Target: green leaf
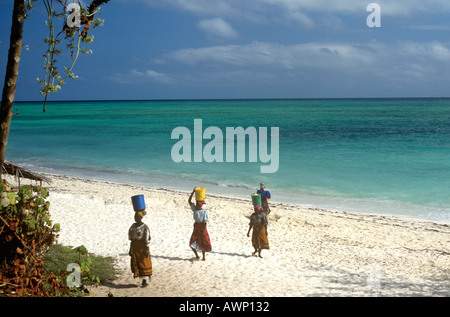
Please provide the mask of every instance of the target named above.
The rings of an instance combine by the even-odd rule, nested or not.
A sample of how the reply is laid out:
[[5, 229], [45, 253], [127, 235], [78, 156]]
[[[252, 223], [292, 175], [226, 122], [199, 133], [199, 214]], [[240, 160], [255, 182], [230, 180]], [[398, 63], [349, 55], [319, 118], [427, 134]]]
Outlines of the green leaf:
[[9, 192], [8, 191], [7, 196], [11, 205], [15, 205], [16, 201], [16, 197], [14, 192]]
[[64, 246], [63, 248], [63, 252], [70, 253], [74, 251], [68, 247]]
[[73, 250], [75, 251], [82, 255], [87, 255], [88, 253], [88, 251], [84, 245], [82, 245], [77, 247]]

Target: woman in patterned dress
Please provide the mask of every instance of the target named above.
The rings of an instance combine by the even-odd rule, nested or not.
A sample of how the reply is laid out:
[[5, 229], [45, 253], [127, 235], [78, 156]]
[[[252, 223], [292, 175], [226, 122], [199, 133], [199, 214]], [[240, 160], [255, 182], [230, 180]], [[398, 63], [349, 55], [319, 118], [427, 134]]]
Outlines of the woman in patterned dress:
[[250, 232], [253, 228], [252, 239], [252, 245], [255, 250], [251, 255], [255, 256], [257, 252], [259, 257], [262, 258], [261, 253], [262, 249], [269, 249], [269, 245], [267, 227], [268, 222], [262, 206], [254, 206], [254, 213], [250, 217], [249, 229], [247, 235], [250, 238]]
[[202, 251], [203, 256], [202, 261], [205, 261], [205, 253], [212, 251], [211, 243], [209, 235], [207, 228], [207, 222], [209, 221], [208, 212], [206, 209], [203, 209], [204, 201], [196, 201], [196, 204], [192, 203], [192, 198], [195, 192], [195, 187], [193, 191], [189, 197], [188, 202], [193, 212], [194, 221], [194, 226], [192, 234], [190, 240], [189, 244], [195, 255], [197, 260], [201, 259], [196, 251]]
[[142, 219], [147, 212], [144, 210], [140, 210], [135, 213], [135, 223], [130, 227], [128, 235], [131, 241], [129, 254], [131, 257], [131, 270], [133, 274], [134, 278], [139, 277], [142, 281], [142, 287], [147, 287], [147, 280], [151, 279], [152, 271], [152, 264], [151, 260], [149, 247], [149, 243], [151, 239], [149, 227], [144, 223], [143, 224]]

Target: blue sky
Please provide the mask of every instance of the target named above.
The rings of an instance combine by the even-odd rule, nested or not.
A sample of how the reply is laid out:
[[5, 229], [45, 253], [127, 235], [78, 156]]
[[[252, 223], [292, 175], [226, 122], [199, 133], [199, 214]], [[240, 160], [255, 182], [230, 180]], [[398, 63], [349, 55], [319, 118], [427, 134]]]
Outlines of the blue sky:
[[[403, 97], [450, 97], [450, 0], [377, 0], [381, 8], [381, 27], [368, 28], [366, 21], [370, 13], [366, 9], [372, 1], [352, 0], [112, 0], [101, 9], [104, 26], [94, 31], [93, 54], [81, 56], [75, 68], [78, 80], [69, 80], [58, 93], [50, 95], [49, 100], [160, 99], [287, 98]], [[30, 50], [23, 51], [16, 97], [17, 101], [42, 100], [36, 78], [43, 76], [43, 56], [45, 49], [42, 41], [46, 34], [44, 5], [40, 0], [25, 25], [24, 42]], [[0, 0], [0, 75], [2, 87], [8, 47], [13, 0]], [[61, 57], [60, 69], [71, 61], [67, 55]]]

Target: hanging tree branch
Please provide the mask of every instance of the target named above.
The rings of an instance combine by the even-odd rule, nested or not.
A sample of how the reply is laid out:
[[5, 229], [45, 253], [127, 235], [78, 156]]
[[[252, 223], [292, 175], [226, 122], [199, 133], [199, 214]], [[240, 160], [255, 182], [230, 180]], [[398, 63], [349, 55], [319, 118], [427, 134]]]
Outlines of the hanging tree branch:
[[[49, 35], [44, 41], [48, 46], [45, 56], [44, 68], [46, 72], [44, 79], [39, 81], [41, 85], [41, 92], [45, 97], [43, 107], [44, 113], [47, 99], [49, 93], [58, 91], [65, 82], [66, 78], [77, 78], [77, 76], [72, 72], [80, 53], [88, 54], [93, 52], [81, 47], [82, 43], [86, 45], [92, 43], [94, 36], [87, 36], [89, 29], [94, 29], [102, 24], [103, 20], [93, 17], [99, 12], [101, 5], [109, 2], [111, 0], [93, 0], [87, 8], [83, 8], [78, 0], [72, 0], [72, 4], [77, 1], [78, 8], [76, 9], [61, 0], [56, 0], [61, 6], [62, 12], [58, 13], [53, 10], [53, 0], [43, 0], [46, 8], [49, 19], [47, 25], [49, 28]], [[73, 61], [69, 68], [64, 67], [66, 73], [64, 77], [60, 75], [56, 66], [57, 61], [56, 56], [60, 54], [63, 50], [56, 47], [62, 42], [59, 37], [62, 33], [67, 41], [66, 48], [70, 50]], [[55, 18], [59, 19], [64, 18], [62, 29], [55, 37], [54, 24]], [[79, 24], [75, 23], [68, 23], [74, 13], [79, 16]], [[82, 30], [81, 25], [85, 25]]]
[[95, 20], [94, 19], [94, 14], [100, 9], [101, 5], [109, 2], [109, 0], [96, 0], [92, 1], [88, 8], [88, 14], [85, 15], [81, 17], [81, 22], [82, 26], [84, 24], [85, 26], [81, 34], [83, 36], [81, 37], [86, 37], [91, 25]]

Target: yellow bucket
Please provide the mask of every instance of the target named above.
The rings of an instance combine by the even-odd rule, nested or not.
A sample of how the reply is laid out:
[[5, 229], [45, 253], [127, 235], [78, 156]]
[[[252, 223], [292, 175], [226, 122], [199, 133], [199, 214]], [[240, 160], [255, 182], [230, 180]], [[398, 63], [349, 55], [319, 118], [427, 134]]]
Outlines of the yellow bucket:
[[195, 199], [198, 201], [204, 201], [205, 199], [205, 195], [206, 189], [202, 187], [196, 187], [195, 190]]

